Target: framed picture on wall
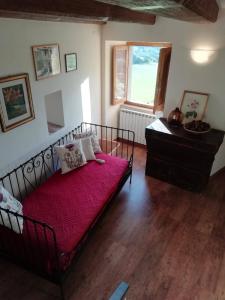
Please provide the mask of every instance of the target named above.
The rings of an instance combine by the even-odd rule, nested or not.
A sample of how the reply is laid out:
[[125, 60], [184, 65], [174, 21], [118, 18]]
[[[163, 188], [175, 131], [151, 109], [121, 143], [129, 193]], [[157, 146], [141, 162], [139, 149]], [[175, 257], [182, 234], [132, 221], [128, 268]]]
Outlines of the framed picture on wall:
[[184, 115], [184, 122], [188, 122], [194, 120], [202, 120], [205, 114], [205, 113], [207, 106], [209, 95], [208, 93], [204, 93], [192, 91], [189, 91], [185, 90], [183, 94], [182, 100], [181, 103], [181, 107], [180, 109]]
[[53, 76], [60, 74], [61, 70], [60, 62], [60, 58], [59, 45], [57, 44], [50, 44], [48, 45], [32, 46], [32, 50], [34, 63], [36, 78], [38, 80], [44, 79]]
[[34, 114], [32, 98], [30, 85], [29, 78], [29, 74], [18, 74], [20, 75], [11, 76], [0, 78], [0, 121], [3, 133], [30, 121], [34, 119]]
[[67, 53], [69, 54], [65, 54], [65, 60], [66, 72], [68, 72], [72, 71], [77, 70], [77, 54], [75, 53]]

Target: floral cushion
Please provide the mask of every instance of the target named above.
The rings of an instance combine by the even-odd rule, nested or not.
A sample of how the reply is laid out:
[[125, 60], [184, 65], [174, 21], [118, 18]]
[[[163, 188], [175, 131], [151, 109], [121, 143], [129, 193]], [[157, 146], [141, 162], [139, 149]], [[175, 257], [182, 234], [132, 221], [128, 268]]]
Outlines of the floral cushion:
[[[9, 210], [11, 212], [17, 213], [21, 215], [23, 215], [23, 208], [22, 204], [9, 193], [4, 187], [0, 185], [0, 206], [1, 208]], [[0, 211], [0, 224], [9, 228], [19, 234], [22, 233], [23, 229], [23, 220], [22, 218], [6, 212], [7, 211], [1, 210]]]
[[73, 170], [86, 164], [86, 159], [82, 149], [82, 145], [80, 141], [81, 140], [65, 145], [55, 146], [56, 151], [59, 157], [60, 162], [62, 171], [62, 175], [63, 174], [67, 173]]
[[101, 149], [97, 135], [93, 132], [93, 131], [89, 130], [81, 133], [75, 133], [73, 136], [75, 140], [80, 139], [87, 137], [91, 137], [91, 139], [93, 150], [95, 154], [98, 153], [102, 153], [102, 149]]

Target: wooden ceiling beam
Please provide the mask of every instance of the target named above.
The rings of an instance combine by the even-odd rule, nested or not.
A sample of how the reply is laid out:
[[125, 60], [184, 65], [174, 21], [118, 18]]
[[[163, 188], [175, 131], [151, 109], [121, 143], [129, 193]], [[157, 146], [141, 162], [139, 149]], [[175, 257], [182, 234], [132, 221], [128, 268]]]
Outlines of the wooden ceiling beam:
[[207, 20], [211, 22], [216, 22], [218, 17], [219, 9], [219, 8], [218, 4], [216, 0], [191, 0], [193, 1], [185, 0], [176, 0], [177, 3], [180, 3], [189, 10], [193, 12]]
[[218, 16], [219, 8], [218, 4], [216, 0], [138, 0], [98, 0], [97, 1], [108, 4], [120, 6], [129, 9], [140, 12], [151, 13], [156, 15], [178, 19], [186, 21], [203, 21], [216, 22]]
[[38, 0], [0, 0], [0, 17], [7, 17], [35, 19], [58, 21], [82, 21], [92, 23], [100, 23], [108, 21], [131, 22], [151, 25], [155, 24], [155, 16], [149, 13], [133, 11], [126, 8], [90, 0], [46, 0], [42, 1]]

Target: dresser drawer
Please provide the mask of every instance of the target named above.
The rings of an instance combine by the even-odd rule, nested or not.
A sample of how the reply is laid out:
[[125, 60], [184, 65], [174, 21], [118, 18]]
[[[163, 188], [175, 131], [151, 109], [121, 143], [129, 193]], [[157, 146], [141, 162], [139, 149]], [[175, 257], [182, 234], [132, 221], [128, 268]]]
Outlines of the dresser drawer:
[[153, 135], [148, 144], [148, 151], [150, 154], [165, 157], [172, 161], [176, 162], [192, 169], [200, 170], [204, 169], [208, 170], [211, 166], [214, 160], [214, 154], [207, 152], [186, 144], [182, 143], [179, 144], [172, 141], [164, 140]]
[[201, 191], [208, 181], [209, 174], [195, 171], [189, 169], [173, 163], [154, 157], [148, 157], [146, 167], [146, 175], [155, 177], [162, 180], [179, 186], [186, 189], [193, 191]]

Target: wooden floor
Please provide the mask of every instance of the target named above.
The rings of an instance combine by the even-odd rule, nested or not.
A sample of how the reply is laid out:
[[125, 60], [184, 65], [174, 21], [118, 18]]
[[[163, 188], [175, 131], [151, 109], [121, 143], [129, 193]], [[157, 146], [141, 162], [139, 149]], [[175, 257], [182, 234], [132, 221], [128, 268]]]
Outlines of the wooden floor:
[[[213, 179], [206, 191], [200, 194], [188, 192], [144, 175], [145, 157], [145, 151], [140, 148], [136, 148], [134, 177], [131, 186], [127, 183], [116, 200], [101, 221], [88, 243], [65, 284], [67, 299], [74, 300], [98, 300], [107, 299], [122, 279], [130, 285], [126, 299], [131, 300], [193, 300], [197, 299], [206, 300], [225, 300], [225, 175], [222, 174]], [[56, 286], [0, 259], [0, 299], [15, 300], [48, 300], [59, 299], [59, 291]]]

